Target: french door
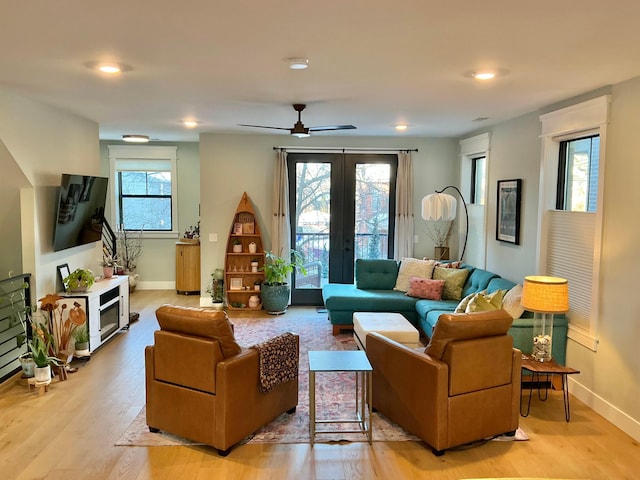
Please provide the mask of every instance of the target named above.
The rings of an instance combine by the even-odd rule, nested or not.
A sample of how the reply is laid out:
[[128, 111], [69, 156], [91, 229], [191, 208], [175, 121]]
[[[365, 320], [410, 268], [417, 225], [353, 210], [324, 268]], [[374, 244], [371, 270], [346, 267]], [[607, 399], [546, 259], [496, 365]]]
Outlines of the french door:
[[321, 287], [326, 283], [352, 283], [354, 279], [354, 263], [356, 258], [391, 258], [393, 254], [393, 239], [395, 208], [395, 183], [398, 157], [394, 154], [297, 153], [289, 153], [287, 157], [288, 164], [291, 229], [291, 246], [304, 256], [306, 275], [299, 270], [294, 273], [291, 303], [301, 305], [322, 305]]

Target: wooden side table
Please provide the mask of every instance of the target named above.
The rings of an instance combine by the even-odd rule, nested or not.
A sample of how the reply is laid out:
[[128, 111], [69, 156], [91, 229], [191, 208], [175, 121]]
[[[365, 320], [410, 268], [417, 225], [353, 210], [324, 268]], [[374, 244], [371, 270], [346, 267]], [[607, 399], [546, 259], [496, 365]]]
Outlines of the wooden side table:
[[[548, 384], [552, 375], [559, 375], [561, 379], [563, 393], [563, 397], [566, 421], [569, 422], [570, 418], [570, 405], [567, 378], [567, 375], [580, 373], [580, 371], [572, 368], [563, 366], [558, 364], [552, 360], [548, 362], [540, 362], [529, 357], [523, 354], [521, 367], [532, 374], [532, 380], [529, 387], [529, 396], [525, 413], [522, 409], [522, 401], [520, 412], [523, 417], [528, 417], [530, 410], [531, 400], [534, 384], [538, 384], [538, 398], [542, 401], [546, 401], [548, 394]], [[544, 396], [542, 395], [540, 386], [541, 376], [544, 376]]]

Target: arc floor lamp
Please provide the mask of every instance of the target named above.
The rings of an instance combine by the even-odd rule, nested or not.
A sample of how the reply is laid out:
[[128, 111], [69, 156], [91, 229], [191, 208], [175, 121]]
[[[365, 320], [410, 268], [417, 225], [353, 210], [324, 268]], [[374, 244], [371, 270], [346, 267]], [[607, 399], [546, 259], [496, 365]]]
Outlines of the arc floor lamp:
[[461, 192], [455, 185], [449, 185], [440, 190], [436, 190], [436, 192], [425, 196], [422, 200], [422, 204], [421, 215], [424, 220], [429, 221], [454, 221], [457, 215], [457, 201], [455, 197], [442, 192], [450, 188], [455, 190], [461, 198], [464, 207], [465, 215], [465, 228], [466, 228], [463, 246], [460, 257], [460, 262], [463, 259], [466, 248], [469, 230], [467, 205]]

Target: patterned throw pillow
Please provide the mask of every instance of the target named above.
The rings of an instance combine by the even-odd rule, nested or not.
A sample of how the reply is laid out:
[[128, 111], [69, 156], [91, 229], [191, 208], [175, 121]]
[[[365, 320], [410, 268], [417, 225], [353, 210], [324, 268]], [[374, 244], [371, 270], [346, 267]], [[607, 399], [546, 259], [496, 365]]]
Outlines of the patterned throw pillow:
[[486, 293], [486, 289], [479, 292], [474, 292], [468, 295], [464, 298], [462, 299], [458, 305], [455, 310], [455, 313], [465, 313], [467, 306], [473, 297], [474, 297], [478, 294], [484, 294]]
[[455, 261], [445, 262], [434, 260], [428, 259], [427, 257], [423, 257], [423, 260], [434, 261], [435, 263], [435, 267], [450, 268], [456, 269], [460, 269], [462, 265], [462, 261]]
[[478, 293], [470, 300], [465, 310], [465, 313], [469, 313], [487, 311], [498, 310], [502, 308], [503, 298], [506, 290], [498, 290], [490, 294], [486, 294]]
[[432, 300], [441, 300], [445, 281], [443, 280], [436, 280], [417, 277], [411, 277], [410, 281], [410, 285], [406, 295], [414, 297]]
[[469, 270], [465, 269], [456, 269], [439, 267], [435, 267], [433, 275], [433, 279], [438, 279], [445, 280], [445, 284], [442, 297], [445, 300], [461, 300], [463, 288], [469, 274]]
[[411, 277], [431, 278], [433, 273], [434, 265], [434, 261], [426, 261], [414, 258], [404, 257], [401, 262], [394, 290], [398, 291], [407, 292], [408, 290]]
[[514, 319], [520, 318], [524, 312], [525, 308], [521, 306], [522, 289], [522, 285], [518, 284], [509, 290], [504, 297], [503, 302], [503, 308]]

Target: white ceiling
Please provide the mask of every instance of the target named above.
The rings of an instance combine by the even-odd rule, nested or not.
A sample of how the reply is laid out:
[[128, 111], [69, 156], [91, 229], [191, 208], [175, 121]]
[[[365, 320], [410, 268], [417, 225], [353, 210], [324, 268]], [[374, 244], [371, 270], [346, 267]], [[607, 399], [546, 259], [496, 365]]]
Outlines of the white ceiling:
[[[455, 136], [523, 114], [564, 99], [640, 75], [640, 2], [636, 0], [539, 0], [531, 3], [517, 0], [395, 0], [182, 0], [113, 0], [106, 2], [79, 0], [0, 0], [0, 86], [99, 122], [101, 139], [119, 139], [124, 134], [146, 134], [157, 140], [178, 141], [197, 140], [200, 132], [237, 132], [288, 135], [284, 132], [240, 127], [239, 123], [292, 127], [296, 118], [291, 103], [307, 103], [301, 119], [307, 125], [356, 124], [357, 130], [317, 133], [323, 135]], [[133, 68], [113, 78], [86, 68], [87, 61], [119, 61]], [[484, 68], [503, 69], [505, 75], [484, 84], [465, 75], [470, 71]], [[305, 71], [290, 71], [284, 58], [307, 57], [311, 66]], [[195, 130], [186, 130], [179, 121], [193, 117], [202, 123]], [[407, 123], [410, 129], [399, 135], [392, 127], [397, 123]]]

